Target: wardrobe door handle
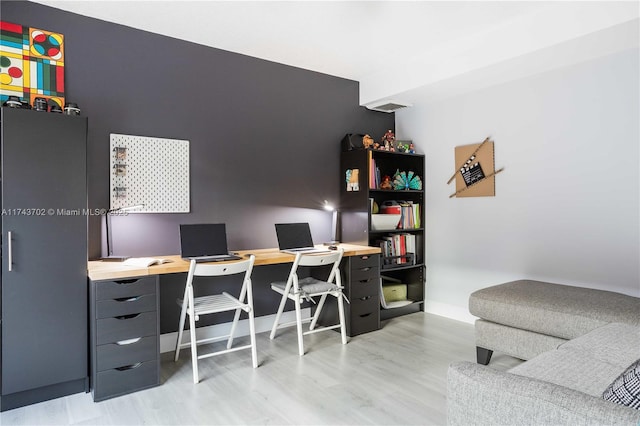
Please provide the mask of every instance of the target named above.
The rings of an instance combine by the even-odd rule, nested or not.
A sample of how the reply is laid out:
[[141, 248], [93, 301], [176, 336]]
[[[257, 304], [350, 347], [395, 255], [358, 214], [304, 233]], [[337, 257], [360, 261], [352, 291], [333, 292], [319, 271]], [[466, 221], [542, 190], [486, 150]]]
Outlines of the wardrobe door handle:
[[12, 232], [8, 230], [7, 234], [7, 238], [8, 258], [8, 272], [12, 272], [12, 261], [13, 263], [12, 256]]

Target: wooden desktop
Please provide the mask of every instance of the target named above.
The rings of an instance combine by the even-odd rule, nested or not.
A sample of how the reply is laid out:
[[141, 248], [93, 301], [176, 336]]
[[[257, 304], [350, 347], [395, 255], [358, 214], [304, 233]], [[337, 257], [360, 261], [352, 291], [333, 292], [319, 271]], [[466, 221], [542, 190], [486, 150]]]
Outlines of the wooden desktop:
[[[189, 262], [184, 260], [178, 255], [170, 255], [168, 256], [151, 256], [157, 258], [168, 259], [172, 262], [146, 267], [127, 266], [120, 262], [108, 262], [97, 260], [88, 262], [88, 278], [94, 281], [101, 280], [113, 280], [123, 278], [188, 272], [189, 266]], [[269, 248], [265, 249], [243, 250], [232, 252], [241, 256], [255, 255], [255, 266], [279, 264], [293, 262], [295, 256], [290, 254], [281, 252], [276, 248]], [[359, 245], [347, 244], [339, 244], [339, 247], [344, 249], [344, 257], [367, 255], [375, 255], [381, 252], [380, 248]]]

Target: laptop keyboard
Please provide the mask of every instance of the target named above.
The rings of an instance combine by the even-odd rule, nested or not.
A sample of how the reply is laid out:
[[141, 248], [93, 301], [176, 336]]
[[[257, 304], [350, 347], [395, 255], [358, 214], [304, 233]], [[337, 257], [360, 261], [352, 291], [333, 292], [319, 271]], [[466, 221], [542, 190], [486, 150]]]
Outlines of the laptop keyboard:
[[188, 258], [188, 260], [195, 260], [196, 262], [200, 262], [221, 261], [228, 260], [241, 259], [241, 257], [233, 255], [213, 255], [209, 256], [197, 256]]

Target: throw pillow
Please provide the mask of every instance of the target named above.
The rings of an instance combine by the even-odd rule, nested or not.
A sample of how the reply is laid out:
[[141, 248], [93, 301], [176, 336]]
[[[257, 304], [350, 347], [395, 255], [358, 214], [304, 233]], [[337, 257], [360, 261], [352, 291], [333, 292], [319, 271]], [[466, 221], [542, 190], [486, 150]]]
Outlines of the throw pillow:
[[640, 360], [637, 360], [610, 385], [608, 387], [603, 394], [603, 399], [640, 410]]

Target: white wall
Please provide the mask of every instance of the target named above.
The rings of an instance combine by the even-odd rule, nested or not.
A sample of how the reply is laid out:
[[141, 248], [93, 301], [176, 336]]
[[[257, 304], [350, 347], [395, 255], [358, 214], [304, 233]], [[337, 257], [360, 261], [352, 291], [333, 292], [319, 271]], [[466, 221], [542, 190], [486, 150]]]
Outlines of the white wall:
[[[426, 153], [427, 231], [427, 311], [467, 321], [474, 320], [467, 310], [468, 294], [480, 288], [516, 279], [534, 279], [615, 291], [640, 297], [640, 175], [639, 134], [640, 72], [638, 48], [622, 52], [434, 103], [424, 98], [411, 107], [396, 112], [396, 131], [399, 139], [412, 139], [420, 152]], [[494, 140], [496, 167], [506, 167], [496, 178], [496, 197], [449, 198], [456, 185], [445, 183], [454, 171], [454, 147], [480, 142], [489, 135]]]

